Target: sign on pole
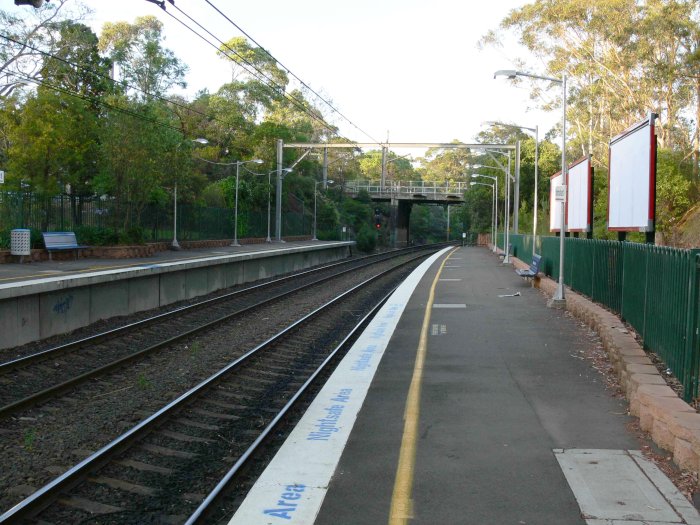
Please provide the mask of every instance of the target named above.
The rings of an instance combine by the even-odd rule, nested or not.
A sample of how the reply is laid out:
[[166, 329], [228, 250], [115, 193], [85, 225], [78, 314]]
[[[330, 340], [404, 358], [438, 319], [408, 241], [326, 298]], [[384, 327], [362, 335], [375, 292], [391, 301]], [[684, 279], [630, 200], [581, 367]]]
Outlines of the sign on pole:
[[559, 172], [550, 178], [550, 232], [559, 232], [560, 230], [562, 211], [561, 201], [558, 197], [563, 190], [565, 197], [566, 193], [566, 187], [561, 172]]
[[2, 184], [4, 183], [4, 179], [5, 173], [4, 171], [0, 170], [0, 184]]

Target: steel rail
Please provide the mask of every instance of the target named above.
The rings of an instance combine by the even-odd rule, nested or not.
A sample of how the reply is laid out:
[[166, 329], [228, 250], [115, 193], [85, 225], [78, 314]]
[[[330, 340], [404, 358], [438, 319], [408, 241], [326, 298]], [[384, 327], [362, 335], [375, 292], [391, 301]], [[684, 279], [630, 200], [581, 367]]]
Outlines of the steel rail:
[[[345, 291], [323, 305], [303, 316], [282, 330], [239, 357], [171, 402], [65, 472], [11, 508], [0, 516], [0, 523], [8, 523], [36, 515], [64, 492], [79, 483], [92, 472], [109, 462], [111, 458], [127, 449], [134, 442], [142, 438], [173, 413], [183, 408], [185, 404], [211, 387], [223, 376], [235, 370], [250, 359], [284, 337], [296, 328], [316, 317], [349, 295], [353, 294], [397, 268], [395, 267], [379, 273]], [[403, 264], [405, 264], [423, 256], [418, 256]]]
[[325, 359], [277, 414], [219, 482], [187, 520], [184, 525], [194, 525], [203, 522], [204, 518], [208, 515], [209, 509], [227, 488], [233, 478], [238, 472], [250, 459], [280, 423], [287, 414], [296, 404], [318, 377], [328, 366], [332, 361], [353, 339], [356, 333], [367, 325], [381, 307], [396, 290], [397, 286], [384, 296], [371, 310], [349, 333]]
[[[71, 389], [89, 379], [102, 375], [179, 341], [266, 305], [303, 290], [375, 263], [375, 261], [370, 261], [359, 266], [355, 266], [281, 293], [225, 315], [216, 319], [149, 346], [112, 362], [79, 375], [13, 402], [0, 407], [0, 418], [8, 415], [54, 397], [61, 393]], [[388, 259], [402, 255], [399, 251], [393, 253]]]
[[409, 248], [371, 255], [349, 261], [343, 261], [304, 271], [248, 287], [216, 297], [188, 305], [122, 326], [70, 342], [32, 354], [8, 361], [0, 363], [0, 374], [8, 372], [22, 366], [63, 353], [76, 349], [88, 344], [94, 344], [137, 328], [141, 328], [162, 320], [227, 300], [240, 295], [275, 285], [307, 275], [364, 260], [381, 258], [389, 254], [396, 254], [402, 251], [416, 250], [416, 248]]

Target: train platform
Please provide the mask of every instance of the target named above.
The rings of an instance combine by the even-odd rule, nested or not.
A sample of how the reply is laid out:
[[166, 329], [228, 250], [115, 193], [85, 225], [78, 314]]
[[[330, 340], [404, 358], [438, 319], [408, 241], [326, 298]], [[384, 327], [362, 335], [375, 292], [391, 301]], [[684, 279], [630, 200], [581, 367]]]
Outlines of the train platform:
[[76, 276], [87, 273], [115, 270], [125, 272], [135, 268], [166, 264], [172, 265], [179, 264], [184, 264], [202, 259], [218, 258], [248, 254], [268, 254], [275, 253], [281, 249], [291, 249], [299, 247], [320, 246], [331, 244], [324, 241], [312, 241], [295, 241], [249, 244], [234, 247], [228, 246], [222, 247], [189, 249], [177, 251], [160, 251], [149, 257], [111, 259], [107, 258], [80, 258], [72, 260], [37, 261], [29, 263], [12, 263], [0, 264], [0, 284], [15, 283], [57, 277]]
[[293, 241], [287, 242], [160, 252], [150, 257], [134, 259], [98, 259], [80, 258], [75, 260], [43, 261], [24, 264], [0, 264], [0, 334], [0, 348], [12, 347], [81, 328], [102, 319], [128, 315], [204, 295], [226, 288], [344, 259], [351, 255], [354, 242], [336, 241]]
[[639, 453], [640, 441], [629, 429], [628, 402], [607, 392], [603, 378], [592, 366], [587, 353], [596, 343], [595, 336], [563, 310], [547, 308], [545, 295], [516, 275], [513, 269], [484, 248], [466, 247], [443, 250], [421, 265], [396, 291], [350, 350], [231, 519], [230, 525], [278, 524], [437, 524], [591, 525], [700, 524], [700, 515], [658, 468]]

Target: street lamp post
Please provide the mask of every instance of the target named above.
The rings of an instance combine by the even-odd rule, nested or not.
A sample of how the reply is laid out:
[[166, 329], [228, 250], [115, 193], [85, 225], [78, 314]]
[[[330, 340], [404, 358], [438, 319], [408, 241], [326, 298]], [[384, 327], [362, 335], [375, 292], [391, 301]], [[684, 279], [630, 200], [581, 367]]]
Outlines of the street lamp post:
[[328, 184], [332, 184], [335, 182], [332, 180], [327, 179], [318, 182], [314, 182], [314, 215], [313, 232], [313, 236], [312, 240], [317, 241], [317, 190], [318, 184], [324, 184], [324, 188]]
[[[541, 76], [513, 70], [500, 70], [495, 72], [494, 77], [505, 76], [511, 80], [519, 76], [548, 81], [562, 85], [562, 127], [561, 168], [562, 178], [565, 188], [568, 181], [567, 173], [566, 154], [566, 119], [567, 97], [567, 75], [565, 74], [559, 79], [551, 77]], [[560, 240], [560, 249], [559, 276], [557, 288], [551, 302], [551, 306], [565, 307], [564, 278], [565, 234], [566, 226], [566, 202], [562, 199], [561, 205]]]
[[495, 233], [495, 227], [496, 215], [495, 211], [496, 197], [495, 184], [491, 184], [474, 181], [470, 183], [471, 186], [478, 185], [486, 186], [492, 188], [492, 212], [491, 225], [492, 239], [494, 239]]
[[[239, 178], [239, 170], [241, 165], [252, 163], [257, 164], [262, 164], [264, 160], [258, 159], [254, 159], [246, 161], [238, 161], [230, 163], [223, 163], [210, 161], [199, 157], [196, 158], [201, 161], [211, 164], [228, 167], [236, 165], [235, 189], [234, 212], [234, 237], [232, 243], [228, 246], [235, 247], [240, 246], [237, 236], [238, 212], [238, 200]], [[196, 139], [196, 141], [205, 144], [209, 143], [204, 139]]]
[[240, 246], [237, 236], [238, 212], [238, 202], [239, 180], [239, 171], [241, 165], [249, 163], [261, 164], [264, 162], [260, 159], [254, 159], [247, 161], [239, 161], [235, 163], [236, 167], [235, 191], [234, 214], [234, 237], [233, 241], [230, 246], [235, 247]]
[[[496, 168], [502, 170], [505, 174], [505, 193], [504, 226], [504, 253], [503, 264], [510, 264], [509, 252], [510, 244], [509, 240], [510, 230], [510, 183], [513, 178], [511, 175], [511, 163], [510, 152], [494, 151], [488, 151], [488, 153], [497, 164]], [[508, 156], [508, 161], [507, 168], [502, 165], [494, 155], [494, 153], [498, 153]]]
[[[174, 204], [173, 209], [173, 239], [170, 246], [171, 250], [179, 251], [181, 248], [177, 239], [177, 202], [178, 198], [177, 195], [177, 175], [174, 182], [173, 193]], [[204, 138], [197, 138], [190, 141], [204, 145], [208, 144], [208, 140]], [[179, 152], [182, 142], [177, 145], [176, 149], [176, 153]]]
[[495, 189], [494, 192], [494, 226], [492, 239], [493, 249], [494, 254], [497, 249], [497, 245], [496, 238], [498, 227], [498, 208], [497, 204], [498, 186], [498, 177], [481, 174], [472, 174], [472, 177], [478, 177], [487, 178], [493, 180]]
[[535, 135], [534, 184], [533, 222], [533, 241], [532, 252], [534, 256], [536, 252], [535, 241], [537, 233], [538, 194], [538, 150], [539, 146], [538, 131], [538, 124], [533, 128], [493, 121], [488, 121], [486, 124], [520, 129], [533, 132]]
[[[280, 170], [275, 170], [268, 172], [268, 208], [267, 213], [268, 217], [267, 224], [267, 234], [266, 243], [272, 243], [271, 234], [271, 177], [272, 173], [278, 173], [278, 191], [282, 190], [281, 189], [281, 182], [285, 175], [291, 172], [293, 168], [284, 168]], [[279, 241], [281, 239], [281, 214], [278, 220]]]

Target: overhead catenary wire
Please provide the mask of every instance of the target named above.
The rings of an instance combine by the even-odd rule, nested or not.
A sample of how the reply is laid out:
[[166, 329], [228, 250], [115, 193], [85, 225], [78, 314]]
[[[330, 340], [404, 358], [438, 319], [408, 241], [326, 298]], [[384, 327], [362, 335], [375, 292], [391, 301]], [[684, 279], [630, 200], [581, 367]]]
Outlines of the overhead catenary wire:
[[[251, 74], [279, 96], [285, 98], [295, 106], [299, 110], [318, 122], [325, 128], [333, 133], [337, 134], [336, 128], [311, 111], [304, 105], [304, 101], [300, 101], [285, 91], [285, 87], [281, 85], [237, 52], [182, 10], [175, 6], [177, 10], [217, 41], [224, 47], [239, 58], [248, 67], [242, 66]], [[213, 43], [185, 22], [174, 15], [163, 7], [166, 14], [175, 20], [197, 36], [211, 46], [218, 52], [221, 52], [220, 47]], [[252, 71], [248, 68], [252, 68], [255, 72]], [[230, 56], [229, 59], [233, 60]]]
[[140, 120], [152, 123], [164, 128], [170, 129], [182, 135], [185, 135], [181, 129], [156, 119], [148, 117], [127, 109], [118, 106], [99, 99], [81, 94], [51, 83], [45, 80], [37, 79], [24, 74], [13, 72], [7, 73], [21, 79], [27, 81], [40, 85], [84, 101], [98, 104], [107, 108], [127, 115]]
[[91, 68], [68, 60], [51, 53], [32, 46], [27, 43], [22, 43], [7, 35], [0, 33], [0, 37], [8, 41], [25, 47], [31, 50], [64, 63], [67, 65], [78, 68], [104, 79], [108, 80], [114, 84], [122, 85], [141, 92], [146, 95], [199, 115], [209, 118], [209, 115], [193, 108], [188, 107], [180, 103], [130, 84], [122, 81], [118, 81], [107, 75], [98, 72]]
[[275, 57], [229, 17], [224, 13], [209, 0], [204, 1], [252, 42], [272, 59], [282, 68], [302, 85], [322, 101], [330, 108], [357, 130], [377, 144], [381, 146], [381, 143], [354, 123], [340, 111], [330, 102], [324, 98], [312, 88], [280, 61]]

